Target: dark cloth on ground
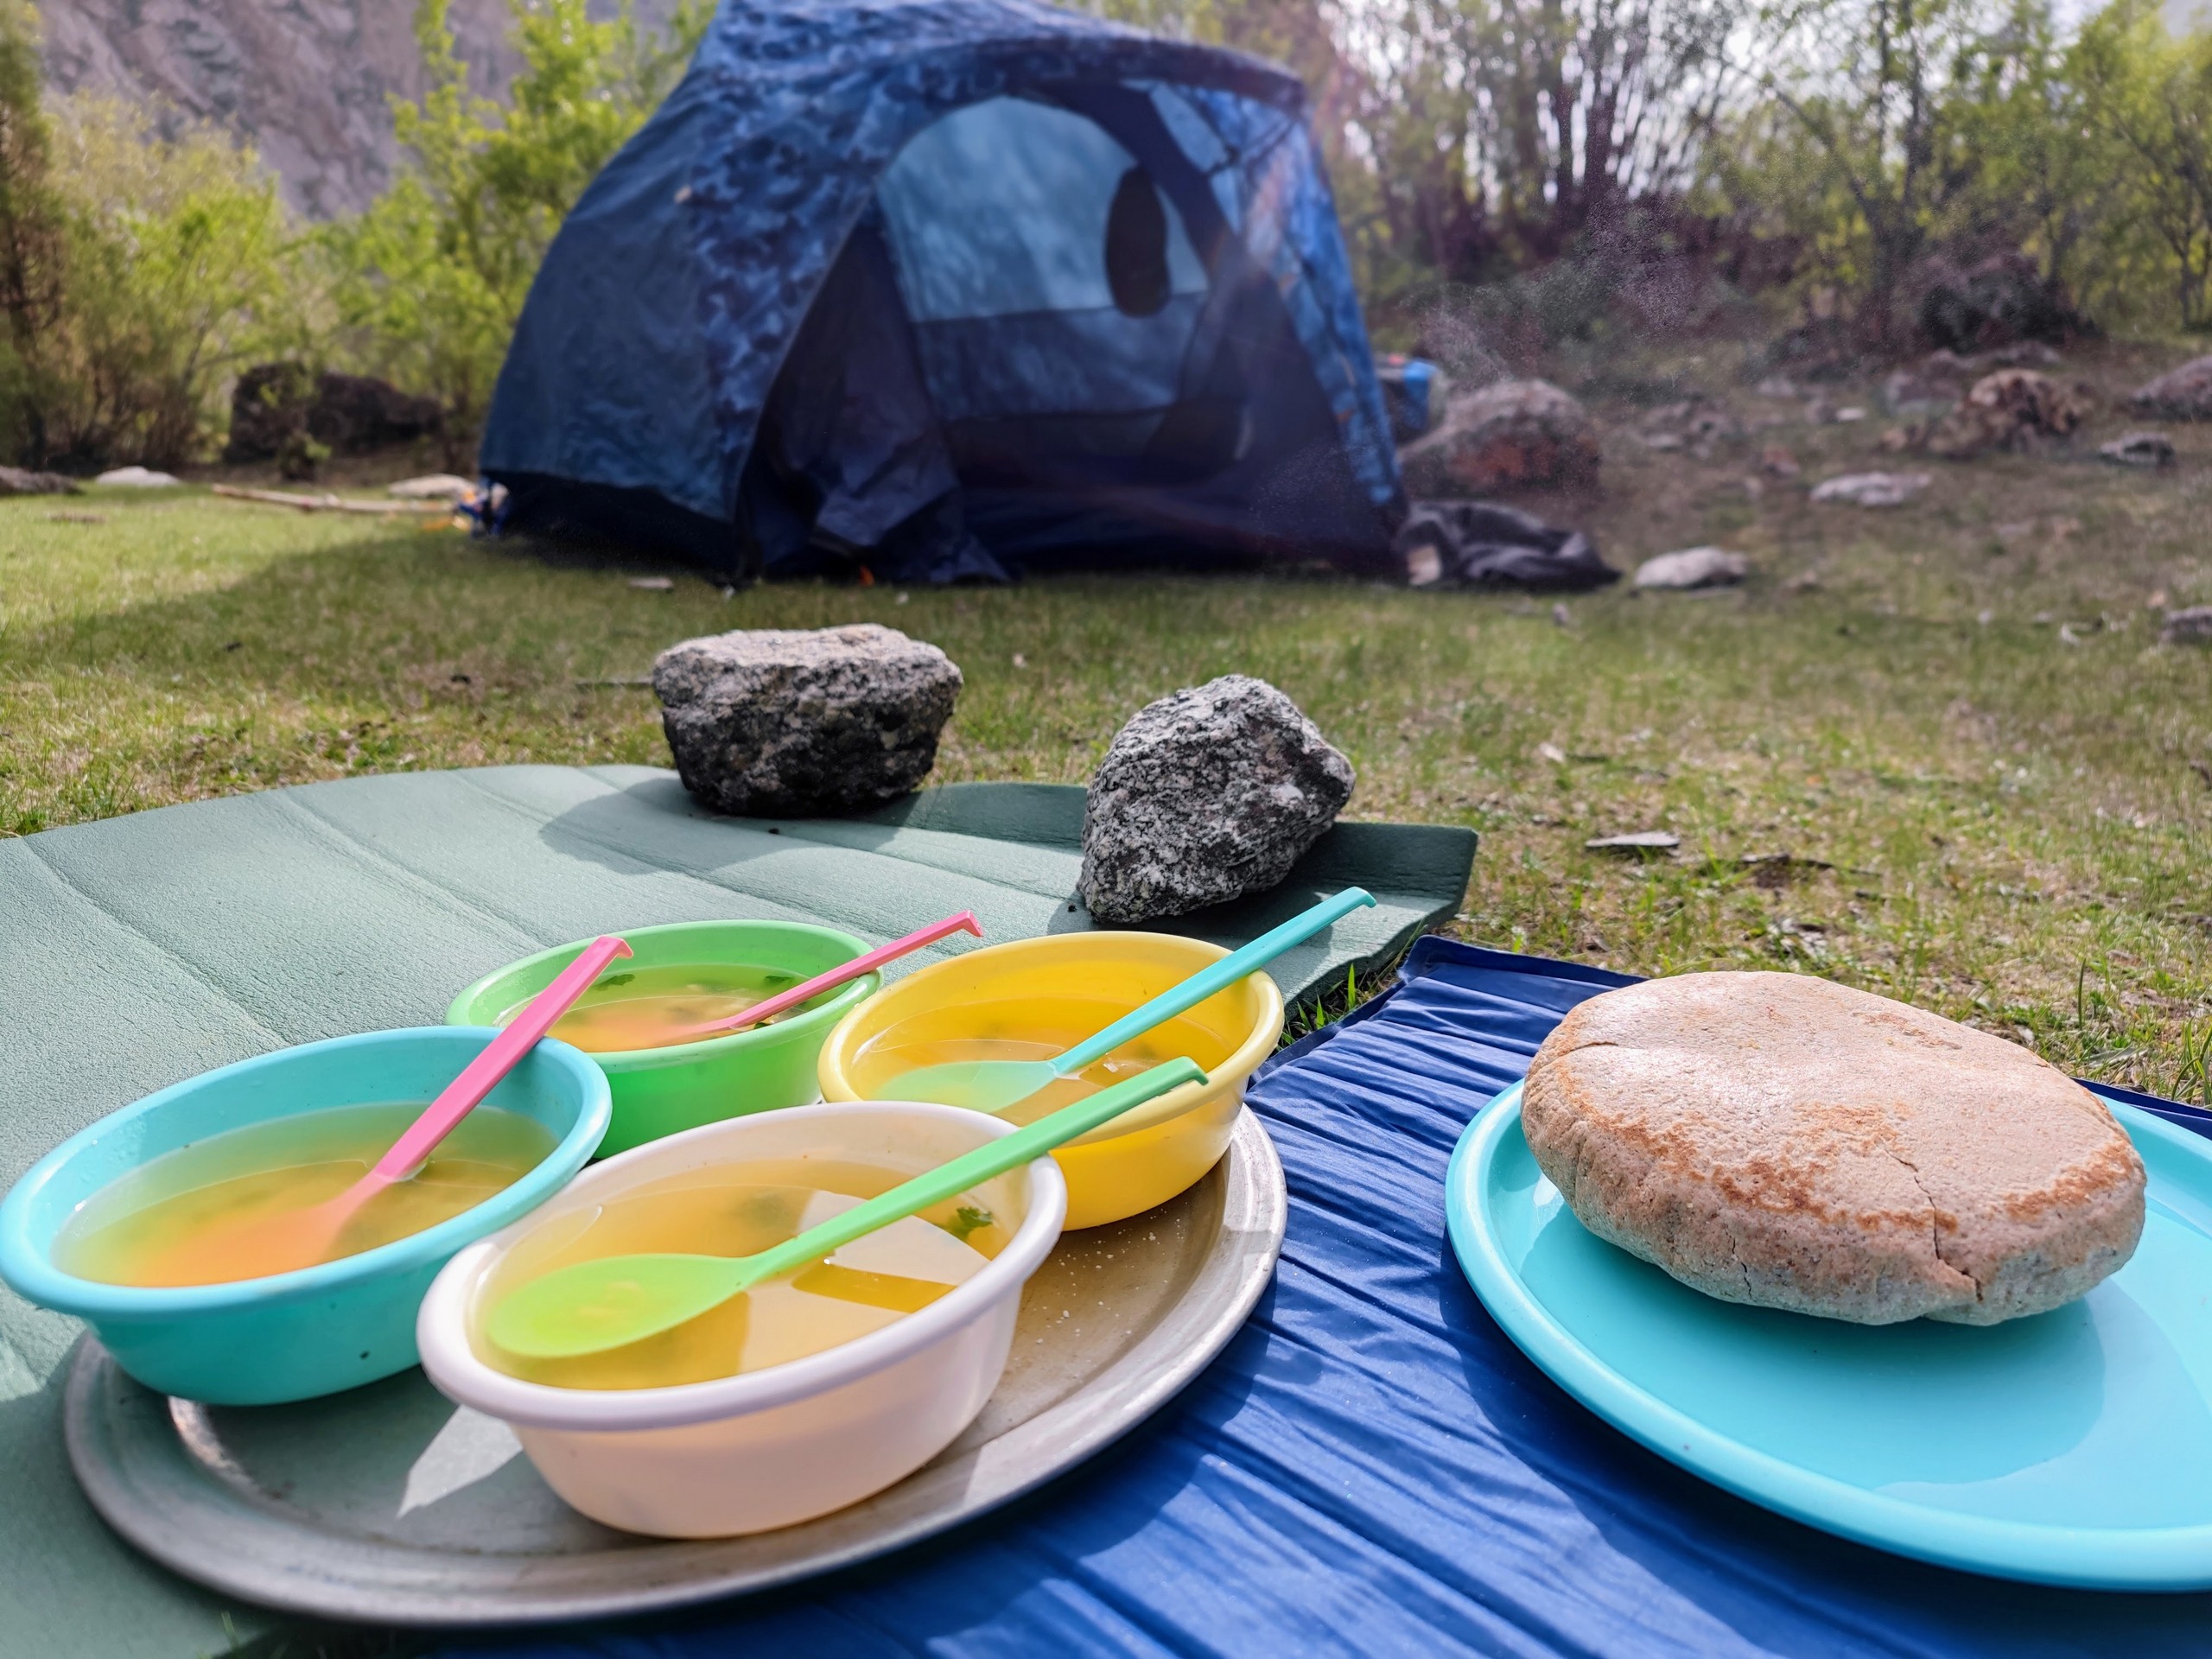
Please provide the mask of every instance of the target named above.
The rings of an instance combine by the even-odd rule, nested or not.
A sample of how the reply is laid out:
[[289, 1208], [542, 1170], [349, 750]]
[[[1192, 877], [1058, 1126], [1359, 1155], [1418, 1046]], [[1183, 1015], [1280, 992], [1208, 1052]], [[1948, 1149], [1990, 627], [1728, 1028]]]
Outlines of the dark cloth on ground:
[[1414, 585], [1466, 588], [1514, 588], [1539, 592], [1583, 592], [1604, 587], [1619, 580], [1622, 573], [1606, 563], [1586, 532], [1552, 526], [1526, 512], [1485, 502], [1430, 501], [1415, 503], [1395, 543], [1408, 578]]

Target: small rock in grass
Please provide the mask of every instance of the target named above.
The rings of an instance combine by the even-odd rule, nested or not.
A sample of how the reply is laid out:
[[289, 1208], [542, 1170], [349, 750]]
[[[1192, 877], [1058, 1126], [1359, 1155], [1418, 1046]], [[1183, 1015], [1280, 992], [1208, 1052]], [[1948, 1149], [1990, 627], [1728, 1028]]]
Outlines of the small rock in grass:
[[1709, 545], [1659, 555], [1640, 565], [1632, 580], [1637, 588], [1664, 589], [1689, 589], [1728, 585], [1742, 582], [1749, 573], [1749, 560], [1743, 555]]
[[2167, 644], [2212, 645], [2212, 604], [2167, 612], [2160, 634], [2160, 642]]
[[1842, 475], [1825, 481], [1812, 491], [1810, 499], [1816, 503], [1840, 502], [1867, 507], [1892, 507], [1904, 504], [1932, 481], [1930, 474], [1921, 473], [1897, 474], [1877, 472]]
[[1585, 842], [1586, 850], [1634, 852], [1673, 850], [1680, 846], [1680, 836], [1664, 830], [1648, 830], [1591, 839]]
[[2160, 468], [2174, 465], [2177, 458], [2176, 446], [2164, 434], [2152, 431], [2132, 432], [2098, 447], [2098, 456], [2113, 464], [2141, 468]]
[[827, 629], [739, 631], [684, 641], [661, 653], [652, 682], [663, 705], [664, 729], [684, 786], [706, 805], [736, 815], [794, 816], [867, 809], [908, 794], [928, 774], [963, 680], [957, 667], [938, 648], [880, 625], [862, 624]]
[[150, 488], [175, 486], [181, 482], [177, 477], [164, 472], [150, 470], [142, 466], [134, 465], [102, 473], [92, 482], [103, 486]]
[[1761, 450], [1760, 464], [1766, 472], [1777, 477], [1791, 478], [1798, 476], [1802, 471], [1800, 464], [1788, 447], [1778, 444], [1769, 444]]
[[1119, 732], [1088, 787], [1078, 892], [1094, 919], [1130, 925], [1176, 915], [1274, 887], [1335, 820], [1355, 787], [1354, 768], [1285, 694], [1257, 678], [1233, 674], [1161, 699], [1140, 710]]
[[79, 493], [79, 487], [75, 480], [59, 474], [0, 466], [0, 497]]
[[457, 503], [467, 499], [473, 494], [475, 487], [472, 480], [450, 474], [436, 474], [410, 478], [387, 486], [386, 493], [397, 499], [413, 500], [450, 500]]

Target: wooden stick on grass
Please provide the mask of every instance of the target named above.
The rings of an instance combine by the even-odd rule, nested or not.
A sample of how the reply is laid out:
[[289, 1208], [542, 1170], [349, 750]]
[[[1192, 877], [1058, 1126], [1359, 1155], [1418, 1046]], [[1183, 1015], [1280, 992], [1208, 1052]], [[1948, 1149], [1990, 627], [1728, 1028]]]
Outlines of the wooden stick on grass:
[[412, 502], [395, 500], [389, 503], [346, 500], [332, 493], [315, 496], [237, 486], [217, 483], [211, 486], [214, 495], [292, 508], [302, 512], [335, 511], [383, 515], [406, 512], [432, 512], [449, 516], [456, 508], [450, 502]]

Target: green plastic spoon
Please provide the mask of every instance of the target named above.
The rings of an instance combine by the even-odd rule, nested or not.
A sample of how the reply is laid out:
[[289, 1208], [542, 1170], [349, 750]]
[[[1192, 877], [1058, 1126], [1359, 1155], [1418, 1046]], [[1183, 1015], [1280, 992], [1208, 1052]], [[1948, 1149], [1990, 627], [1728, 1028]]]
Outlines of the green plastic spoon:
[[1180, 1057], [1071, 1105], [925, 1173], [765, 1251], [741, 1257], [685, 1254], [640, 1254], [597, 1259], [560, 1268], [522, 1286], [493, 1309], [485, 1328], [493, 1344], [517, 1357], [542, 1359], [569, 1358], [618, 1348], [680, 1325], [765, 1280], [794, 1271], [869, 1233], [969, 1190], [1091, 1130], [1119, 1114], [1185, 1083], [1207, 1081], [1197, 1063]]
[[871, 1093], [874, 1099], [931, 1102], [996, 1114], [1110, 1054], [1115, 1049], [1230, 986], [1330, 925], [1352, 910], [1377, 902], [1366, 890], [1352, 887], [1309, 908], [1134, 1010], [1089, 1039], [1050, 1060], [969, 1060], [918, 1068], [892, 1078]]

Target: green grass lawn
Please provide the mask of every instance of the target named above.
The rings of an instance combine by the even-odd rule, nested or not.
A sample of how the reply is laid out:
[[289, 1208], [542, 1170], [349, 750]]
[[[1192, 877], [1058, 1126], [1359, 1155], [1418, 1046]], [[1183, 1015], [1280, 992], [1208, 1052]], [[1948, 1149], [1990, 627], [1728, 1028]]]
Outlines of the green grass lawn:
[[[1715, 597], [1608, 594], [1570, 601], [1564, 626], [1548, 601], [1398, 591], [1327, 579], [1051, 579], [999, 591], [783, 585], [734, 594], [680, 571], [670, 592], [631, 586], [650, 567], [600, 565], [375, 518], [304, 516], [199, 495], [0, 502], [0, 833], [16, 834], [211, 795], [362, 772], [520, 761], [668, 763], [645, 671], [675, 639], [728, 628], [881, 620], [942, 645], [968, 677], [937, 777], [1083, 781], [1117, 726], [1145, 700], [1232, 670], [1263, 676], [1292, 694], [1359, 768], [1353, 816], [1471, 824], [1484, 838], [1457, 933], [1482, 942], [1650, 973], [1724, 966], [1810, 968], [2026, 1040], [2080, 1073], [2205, 1098], [2212, 969], [2212, 652], [2158, 645], [2155, 605], [2212, 601], [2212, 442], [2189, 439], [2182, 469], [2150, 478], [2074, 460], [2002, 459], [1946, 467], [1921, 504], [1891, 514], [1808, 505], [1802, 487], [1742, 488], [1760, 433], [1704, 462], [1610, 439], [1605, 496], [1545, 509], [1579, 513], [1618, 563], [1714, 538], [1753, 555], [1755, 581]], [[1812, 476], [1876, 464], [1871, 427], [1783, 429]], [[1657, 827], [1681, 836], [1679, 854], [1639, 861], [1585, 850], [1589, 837]]]

